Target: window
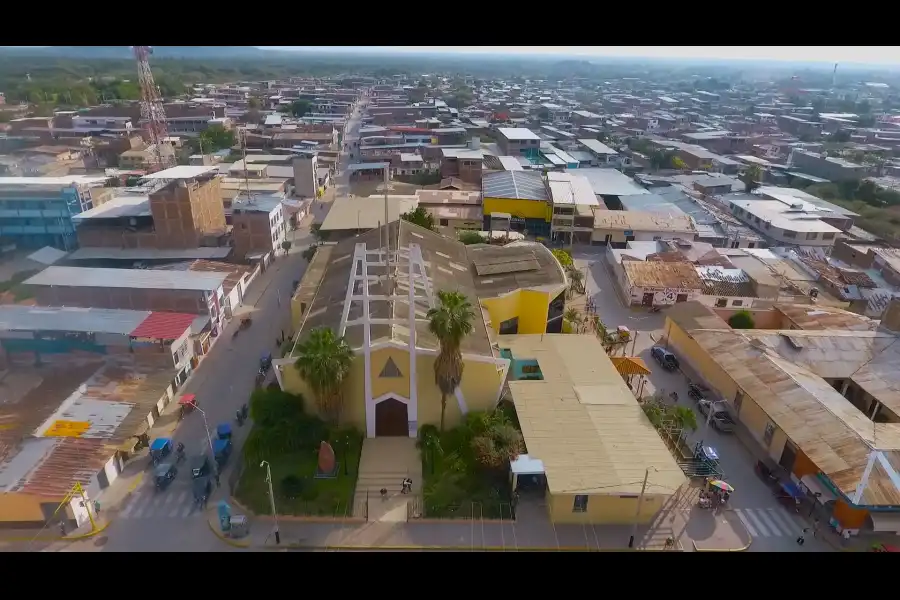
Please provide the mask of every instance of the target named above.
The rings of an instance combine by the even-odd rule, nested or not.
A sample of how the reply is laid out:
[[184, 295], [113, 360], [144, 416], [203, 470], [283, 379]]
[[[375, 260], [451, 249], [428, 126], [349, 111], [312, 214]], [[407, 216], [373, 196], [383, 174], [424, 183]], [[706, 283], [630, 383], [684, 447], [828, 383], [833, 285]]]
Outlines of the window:
[[796, 232], [788, 230], [783, 230], [783, 237], [786, 238], [796, 238], [797, 236]]
[[823, 234], [823, 240], [830, 240], [835, 238], [835, 233], [833, 232], [828, 232]]
[[735, 300], [732, 302], [732, 306], [735, 307], [739, 307], [743, 306], [743, 301], [741, 300]]
[[573, 508], [573, 512], [581, 513], [586, 512], [588, 501], [588, 495], [576, 495], [574, 499]]
[[727, 298], [720, 298], [716, 300], [715, 306], [718, 307], [726, 307], [727, 305]]
[[766, 427], [764, 434], [763, 440], [767, 448], [771, 444], [775, 431], [775, 427], [773, 423], [769, 422]]
[[815, 232], [809, 232], [805, 235], [807, 240], [812, 240], [817, 239], [819, 233]]
[[379, 375], [380, 378], [399, 378], [403, 377], [402, 373], [392, 358], [388, 358], [388, 360]]
[[440, 219], [439, 221], [439, 225], [445, 227], [449, 226], [449, 219]]
[[514, 317], [514, 318], [501, 322], [499, 328], [499, 333], [502, 335], [516, 334], [518, 331], [518, 317]]
[[749, 242], [747, 247], [751, 249], [755, 247], [755, 243], [753, 242]]

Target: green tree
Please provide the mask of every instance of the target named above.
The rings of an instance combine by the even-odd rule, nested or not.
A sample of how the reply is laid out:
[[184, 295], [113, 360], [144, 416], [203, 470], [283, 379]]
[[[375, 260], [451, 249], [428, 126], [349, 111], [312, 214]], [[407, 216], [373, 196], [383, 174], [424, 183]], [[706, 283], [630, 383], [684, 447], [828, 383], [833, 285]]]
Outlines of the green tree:
[[308, 262], [311, 262], [316, 253], [318, 246], [316, 245], [311, 245], [301, 253], [302, 258]]
[[475, 315], [471, 304], [465, 295], [460, 292], [441, 290], [437, 293], [439, 305], [429, 310], [427, 314], [429, 331], [438, 339], [440, 349], [434, 363], [435, 382], [441, 393], [441, 407], [440, 430], [444, 431], [447, 397], [453, 394], [460, 384], [464, 368], [461, 352], [461, 344], [463, 339], [472, 332]]
[[555, 249], [551, 251], [553, 255], [564, 269], [568, 269], [575, 265], [571, 255], [568, 250], [559, 249]]
[[727, 321], [730, 327], [734, 329], [755, 329], [755, 322], [751, 313], [745, 310], [740, 310], [731, 316]]
[[495, 469], [506, 469], [512, 461], [525, 451], [525, 446], [522, 434], [506, 417], [502, 412], [496, 411], [485, 416], [483, 427], [474, 427], [474, 435], [471, 444], [476, 460], [484, 466]]
[[849, 131], [842, 129], [840, 129], [831, 136], [830, 141], [837, 143], [846, 143], [850, 141], [851, 135]]
[[353, 351], [344, 338], [337, 336], [333, 330], [327, 327], [319, 327], [310, 331], [306, 339], [297, 344], [294, 352], [297, 357], [295, 367], [300, 375], [309, 386], [315, 397], [318, 410], [330, 423], [337, 424], [341, 416], [343, 395], [342, 390], [344, 382], [350, 371], [354, 357]]
[[762, 172], [759, 166], [755, 164], [748, 167], [740, 177], [740, 180], [745, 184], [745, 191], [749, 193], [758, 188], [762, 178]]
[[569, 285], [571, 293], [584, 293], [584, 274], [580, 271], [571, 267], [567, 274], [569, 281]]
[[259, 98], [253, 97], [248, 100], [248, 109], [254, 110], [258, 110], [262, 107], [262, 103]]
[[469, 230], [462, 230], [458, 235], [458, 240], [466, 245], [480, 244], [485, 243], [485, 239], [478, 232]]
[[687, 164], [679, 157], [676, 156], [671, 159], [671, 165], [673, 169], [683, 170], [687, 169]]
[[415, 224], [419, 226], [432, 231], [436, 231], [434, 217], [422, 206], [418, 206], [413, 210], [400, 215], [401, 219]]
[[550, 121], [550, 112], [546, 107], [541, 107], [537, 112], [537, 117], [542, 121]]
[[579, 332], [582, 321], [581, 315], [577, 309], [573, 307], [570, 307], [565, 310], [564, 315], [564, 320], [568, 322], [571, 326], [573, 332]]
[[288, 110], [293, 116], [300, 118], [304, 116], [310, 112], [311, 106], [311, 101], [304, 99], [300, 99], [291, 103]]
[[292, 242], [288, 240], [286, 240], [281, 243], [281, 249], [284, 250], [285, 254], [287, 254], [290, 250], [292, 246]]
[[[215, 124], [210, 126], [205, 130], [200, 133], [199, 138], [204, 153], [211, 153], [220, 150], [230, 148], [235, 144], [235, 134], [234, 130], [224, 128], [222, 125]], [[200, 145], [198, 142], [198, 150]]]

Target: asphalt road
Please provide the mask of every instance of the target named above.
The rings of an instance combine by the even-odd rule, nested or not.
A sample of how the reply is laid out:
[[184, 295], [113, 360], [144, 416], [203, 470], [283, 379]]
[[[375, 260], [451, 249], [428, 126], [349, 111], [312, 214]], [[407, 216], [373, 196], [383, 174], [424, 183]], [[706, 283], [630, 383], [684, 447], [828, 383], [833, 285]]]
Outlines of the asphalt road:
[[[688, 395], [688, 376], [681, 372], [669, 373], [660, 368], [650, 354], [650, 348], [665, 335], [665, 311], [653, 313], [624, 306], [615, 282], [605, 264], [603, 250], [599, 248], [580, 248], [573, 253], [577, 267], [586, 272], [587, 289], [602, 320], [610, 329], [623, 324], [636, 334], [636, 344], [627, 346], [627, 354], [640, 356], [652, 371], [644, 395], [652, 394], [654, 390], [662, 390], [666, 398], [672, 392], [678, 393], [678, 403], [695, 411], [699, 426], [698, 430], [687, 436], [691, 444], [701, 440], [717, 449], [725, 479], [737, 489], [728, 502], [754, 538], [750, 551], [778, 552], [801, 551], [795, 540], [801, 530], [809, 526], [804, 517], [782, 507], [774, 498], [772, 489], [757, 476], [754, 470], [756, 459], [742, 442], [734, 434], [722, 434], [706, 425], [705, 419]], [[807, 535], [802, 551], [830, 551], [829, 546]]]
[[[280, 254], [272, 265], [252, 285], [243, 305], [196, 372], [179, 392], [196, 394], [201, 412], [190, 414], [180, 423], [173, 440], [185, 444], [188, 456], [210, 452], [206, 429], [207, 424], [214, 440], [216, 424], [230, 422], [235, 433], [234, 455], [220, 478], [222, 487], [214, 491], [209, 504], [210, 508], [227, 493], [227, 481], [232, 468], [240, 460], [239, 450], [250, 427], [238, 428], [234, 422], [235, 413], [252, 393], [260, 357], [267, 352], [280, 356], [276, 343], [283, 331], [290, 336], [290, 299], [294, 282], [302, 277], [307, 265], [300, 253], [314, 241], [307, 226], [291, 233], [293, 248], [288, 256]], [[212, 551], [241, 551], [221, 543], [209, 530], [205, 515], [193, 505], [189, 459], [179, 467], [179, 473], [168, 489], [157, 493], [152, 483], [149, 468], [143, 481], [120, 505], [103, 504], [112, 522], [101, 536], [67, 544], [53, 544], [52, 551], [162, 552], [179, 551], [207, 552]], [[350, 160], [349, 153], [341, 153], [334, 190], [323, 202], [314, 202], [312, 212], [315, 222], [321, 222], [335, 194], [346, 193], [347, 184], [346, 165]], [[347, 139], [356, 139], [361, 116], [356, 110], [347, 125]], [[252, 326], [233, 337], [240, 317], [252, 316]]]

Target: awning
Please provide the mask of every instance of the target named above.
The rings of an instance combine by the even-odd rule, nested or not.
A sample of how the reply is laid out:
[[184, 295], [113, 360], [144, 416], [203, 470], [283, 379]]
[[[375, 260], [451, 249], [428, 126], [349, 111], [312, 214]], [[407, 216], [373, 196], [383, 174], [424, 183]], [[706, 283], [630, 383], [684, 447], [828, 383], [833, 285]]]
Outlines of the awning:
[[651, 372], [641, 357], [609, 357], [619, 374], [624, 376], [639, 375], [649, 375]]
[[816, 497], [817, 501], [824, 505], [831, 501], [835, 501], [839, 499], [837, 495], [820, 481], [816, 475], [809, 474], [801, 477], [800, 481], [809, 491], [813, 495]]
[[541, 475], [545, 474], [545, 470], [543, 462], [541, 460], [532, 458], [525, 454], [521, 454], [511, 463], [510, 467], [513, 474], [520, 475]]
[[900, 534], [900, 512], [890, 512], [892, 513], [870, 511], [869, 514], [873, 524], [873, 528], [875, 532], [887, 532]]
[[181, 396], [178, 403], [180, 405], [189, 405], [194, 403], [196, 396], [193, 394], [186, 394]]

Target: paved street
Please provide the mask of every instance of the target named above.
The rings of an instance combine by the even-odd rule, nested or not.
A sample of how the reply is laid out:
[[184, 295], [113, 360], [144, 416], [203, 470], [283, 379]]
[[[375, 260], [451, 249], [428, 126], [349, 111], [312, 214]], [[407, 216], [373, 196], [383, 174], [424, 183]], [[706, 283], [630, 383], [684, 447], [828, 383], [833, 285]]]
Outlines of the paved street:
[[[734, 513], [753, 537], [752, 551], [800, 551], [795, 540], [802, 529], [809, 526], [804, 518], [783, 508], [774, 498], [772, 491], [753, 471], [756, 459], [738, 437], [732, 434], [721, 434], [705, 425], [704, 417], [696, 409], [696, 404], [688, 397], [687, 376], [682, 372], [668, 373], [660, 368], [650, 355], [650, 348], [664, 337], [665, 311], [650, 313], [643, 309], [624, 306], [611, 273], [603, 258], [603, 248], [576, 248], [573, 255], [577, 267], [587, 274], [587, 290], [602, 321], [611, 329], [623, 324], [637, 334], [634, 353], [642, 358], [652, 371], [643, 395], [649, 395], [660, 389], [666, 398], [673, 391], [678, 394], [679, 404], [695, 409], [700, 428], [689, 436], [690, 444], [702, 440], [719, 450], [722, 467], [728, 482], [737, 489], [728, 501]], [[827, 545], [808, 536], [802, 551], [824, 551], [831, 548]], [[630, 344], [626, 353], [631, 355], [633, 349]]]
[[[242, 307], [196, 372], [178, 394], [195, 393], [214, 437], [216, 424], [223, 422], [233, 423], [235, 430], [235, 447], [232, 461], [221, 477], [222, 488], [215, 491], [209, 503], [210, 508], [226, 494], [228, 477], [239, 458], [239, 449], [250, 427], [236, 428], [234, 414], [252, 393], [260, 356], [266, 352], [280, 355], [275, 343], [282, 332], [291, 334], [289, 308], [293, 282], [300, 279], [307, 264], [299, 254], [314, 241], [309, 232], [309, 224], [323, 219], [335, 194], [340, 194], [347, 186], [346, 166], [350, 153], [341, 153], [335, 188], [320, 201], [313, 204], [310, 214], [290, 236], [294, 246], [287, 257], [280, 253], [274, 263], [254, 281]], [[110, 526], [98, 537], [70, 543], [52, 544], [48, 551], [235, 551], [210, 533], [204, 513], [194, 506], [188, 462], [182, 464], [177, 478], [166, 491], [156, 492], [147, 468], [145, 478], [123, 478], [101, 497], [104, 515], [112, 520]], [[185, 443], [187, 455], [210, 451], [203, 416], [199, 411], [186, 417], [173, 436], [175, 441]], [[254, 323], [234, 338], [240, 317], [251, 315]], [[358, 131], [360, 115], [357, 111], [348, 123], [348, 139]], [[128, 467], [131, 471], [144, 465], [147, 460], [143, 457]], [[130, 494], [123, 488], [129, 484], [137, 486]]]

